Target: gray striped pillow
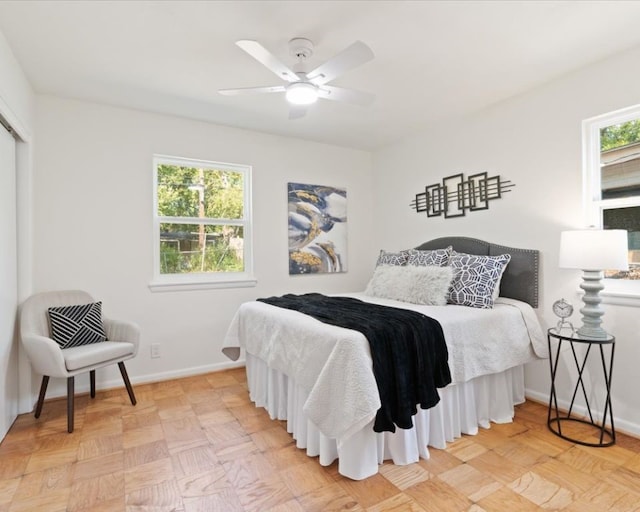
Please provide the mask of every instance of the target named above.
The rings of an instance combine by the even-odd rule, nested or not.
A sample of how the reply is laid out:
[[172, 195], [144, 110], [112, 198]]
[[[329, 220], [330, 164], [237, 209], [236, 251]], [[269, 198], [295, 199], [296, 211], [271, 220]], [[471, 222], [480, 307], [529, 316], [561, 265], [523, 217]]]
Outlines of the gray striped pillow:
[[59, 344], [62, 349], [89, 344], [106, 341], [107, 337], [102, 323], [101, 310], [101, 302], [87, 304], [56, 307], [52, 307], [48, 309], [48, 313], [50, 325], [51, 338]]

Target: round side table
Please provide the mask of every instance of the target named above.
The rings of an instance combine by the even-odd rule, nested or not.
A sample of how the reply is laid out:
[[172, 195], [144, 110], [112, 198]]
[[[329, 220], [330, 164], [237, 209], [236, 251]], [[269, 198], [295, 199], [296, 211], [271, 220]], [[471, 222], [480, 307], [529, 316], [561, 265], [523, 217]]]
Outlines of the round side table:
[[[615, 444], [615, 431], [611, 403], [611, 381], [615, 347], [615, 337], [608, 334], [606, 338], [595, 338], [582, 336], [572, 331], [563, 332], [551, 327], [548, 331], [549, 358], [551, 375], [551, 387], [548, 411], [548, 428], [556, 435], [566, 440], [582, 445], [596, 447], [605, 447]], [[602, 422], [598, 423], [594, 418], [583, 378], [583, 372], [593, 348], [595, 353], [599, 352], [602, 369], [604, 376], [606, 395]], [[558, 363], [561, 349], [567, 342], [570, 346], [578, 376], [568, 410], [564, 416], [559, 412], [556, 390], [556, 380], [558, 369]], [[592, 443], [572, 438], [562, 431], [562, 425], [568, 422], [576, 422], [591, 426], [596, 430], [599, 440]], [[572, 416], [575, 399], [580, 390], [585, 401], [588, 417], [583, 418]], [[576, 352], [576, 344], [586, 344], [587, 347], [583, 357], [579, 358]], [[606, 346], [610, 347], [608, 361], [605, 353]], [[610, 424], [607, 428], [607, 419]], [[555, 343], [556, 349], [552, 350]]]

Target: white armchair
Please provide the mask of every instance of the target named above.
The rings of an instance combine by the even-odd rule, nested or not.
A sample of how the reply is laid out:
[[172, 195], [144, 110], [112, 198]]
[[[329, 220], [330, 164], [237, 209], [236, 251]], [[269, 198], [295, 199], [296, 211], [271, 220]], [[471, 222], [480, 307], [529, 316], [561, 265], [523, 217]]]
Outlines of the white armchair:
[[62, 349], [58, 343], [51, 338], [49, 320], [47, 312], [49, 307], [67, 306], [93, 303], [93, 298], [85, 291], [56, 291], [36, 294], [27, 299], [22, 306], [20, 317], [20, 330], [21, 340], [34, 370], [43, 376], [35, 414], [37, 419], [40, 415], [50, 377], [67, 378], [67, 409], [68, 433], [74, 432], [74, 379], [77, 374], [90, 372], [90, 390], [91, 398], [95, 398], [95, 369], [117, 363], [132, 404], [136, 406], [136, 399], [123, 361], [136, 357], [139, 343], [139, 327], [133, 323], [111, 320], [103, 318], [103, 324], [107, 337], [107, 341], [76, 346]]

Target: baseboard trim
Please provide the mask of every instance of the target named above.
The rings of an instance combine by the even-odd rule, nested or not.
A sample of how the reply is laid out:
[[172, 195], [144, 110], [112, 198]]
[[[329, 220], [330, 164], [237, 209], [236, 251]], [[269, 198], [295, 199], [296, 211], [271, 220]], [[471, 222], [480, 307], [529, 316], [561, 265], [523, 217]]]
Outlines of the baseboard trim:
[[[640, 425], [622, 419], [614, 415], [614, 424], [616, 432], [628, 435], [636, 438], [640, 438]], [[528, 389], [525, 389], [525, 397], [528, 399], [548, 406], [549, 402], [549, 395]], [[574, 404], [573, 410], [577, 416], [587, 416], [588, 414], [586, 407], [580, 406]], [[569, 408], [570, 402], [558, 399], [558, 407], [560, 411], [566, 413]], [[593, 416], [597, 418], [602, 418], [602, 412], [598, 410], [592, 409]]]
[[[181, 378], [226, 370], [245, 366], [245, 360], [240, 360], [201, 366], [184, 369], [157, 373], [140, 376], [136, 378], [131, 378], [132, 384], [145, 384], [176, 379]], [[114, 387], [122, 387], [122, 382], [114, 379]]]
[[[135, 377], [129, 376], [132, 385], [154, 383], [209, 373], [222, 371], [245, 366], [245, 359], [240, 360], [188, 368], [187, 369], [175, 370], [144, 375]], [[96, 391], [104, 391], [114, 389], [125, 388], [121, 378], [114, 378], [116, 379], [96, 382]], [[84, 383], [78, 384], [79, 379], [76, 379], [76, 389], [75, 396], [79, 396], [90, 392], [90, 388], [88, 383]], [[66, 394], [59, 391], [57, 394], [54, 390], [50, 396], [48, 393], [45, 402], [56, 399], [66, 398]]]

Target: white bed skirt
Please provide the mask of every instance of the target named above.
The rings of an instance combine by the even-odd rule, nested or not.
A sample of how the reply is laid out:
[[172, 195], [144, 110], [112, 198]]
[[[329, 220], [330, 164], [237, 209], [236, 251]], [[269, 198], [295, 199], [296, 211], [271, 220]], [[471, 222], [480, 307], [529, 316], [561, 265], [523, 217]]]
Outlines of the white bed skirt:
[[490, 428], [490, 422], [507, 423], [513, 421], [514, 405], [524, 402], [524, 366], [515, 367], [500, 373], [476, 378], [464, 383], [451, 385], [439, 390], [441, 401], [433, 408], [426, 410], [420, 409], [413, 419], [414, 426], [411, 430], [397, 429], [395, 433], [377, 433], [373, 431], [373, 420], [363, 428], [346, 439], [337, 439], [326, 437], [306, 417], [303, 408], [308, 393], [281, 372], [268, 367], [263, 360], [246, 353], [246, 366], [250, 398], [257, 406], [265, 408], [272, 419], [287, 420], [287, 432], [292, 434], [298, 448], [305, 449], [310, 458], [318, 456], [321, 465], [329, 465], [338, 458], [339, 474], [355, 480], [361, 480], [377, 473], [379, 464], [390, 459], [397, 465], [407, 465], [429, 457], [428, 446], [442, 449], [450, 442], [463, 434], [476, 435], [479, 427]]

